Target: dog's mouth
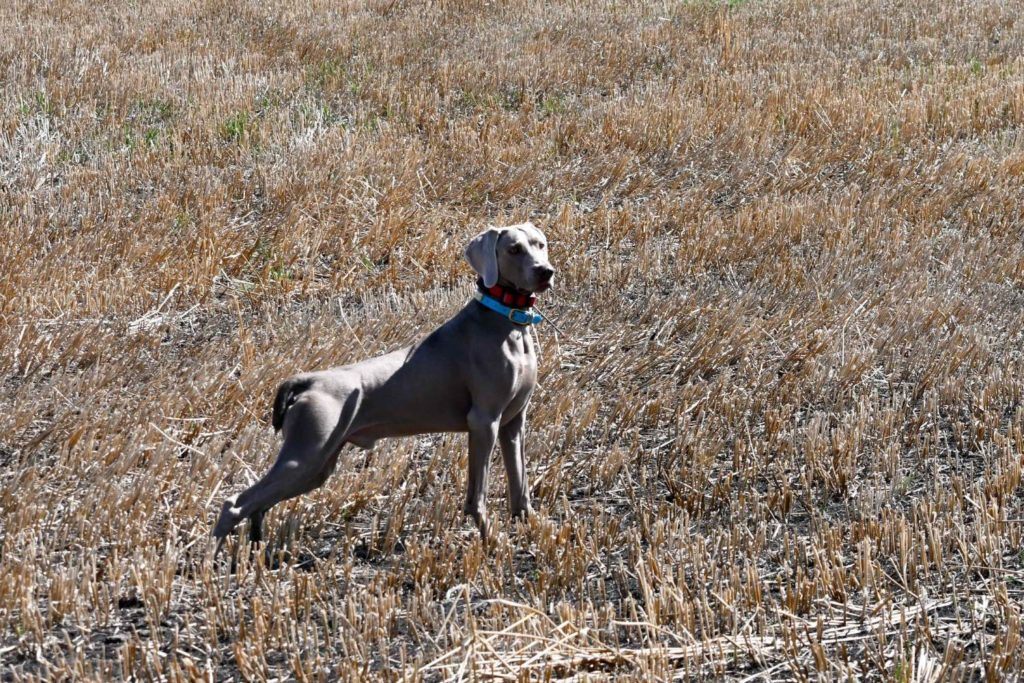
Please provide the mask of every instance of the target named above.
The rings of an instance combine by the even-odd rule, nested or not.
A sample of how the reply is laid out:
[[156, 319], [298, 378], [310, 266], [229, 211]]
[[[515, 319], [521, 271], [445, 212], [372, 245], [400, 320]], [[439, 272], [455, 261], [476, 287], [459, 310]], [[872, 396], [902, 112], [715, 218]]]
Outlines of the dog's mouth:
[[553, 283], [551, 278], [539, 283], [539, 284], [535, 290], [536, 293], [542, 293], [552, 288]]

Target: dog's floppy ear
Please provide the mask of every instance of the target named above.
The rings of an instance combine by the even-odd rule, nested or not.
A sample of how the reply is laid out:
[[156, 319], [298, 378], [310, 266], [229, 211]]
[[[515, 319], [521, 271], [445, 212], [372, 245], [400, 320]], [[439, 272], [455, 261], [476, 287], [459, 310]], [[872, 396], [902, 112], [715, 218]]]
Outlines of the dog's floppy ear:
[[492, 287], [498, 281], [498, 270], [496, 249], [498, 240], [503, 230], [491, 227], [485, 230], [474, 237], [467, 246], [465, 252], [465, 257], [473, 269], [482, 277], [485, 287]]

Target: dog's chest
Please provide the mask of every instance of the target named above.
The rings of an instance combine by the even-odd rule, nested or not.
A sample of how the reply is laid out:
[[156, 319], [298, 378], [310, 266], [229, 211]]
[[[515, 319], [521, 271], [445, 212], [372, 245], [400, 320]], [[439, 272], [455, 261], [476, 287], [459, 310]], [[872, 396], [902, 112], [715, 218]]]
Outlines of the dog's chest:
[[526, 402], [536, 385], [537, 377], [537, 361], [533, 338], [528, 331], [516, 329], [512, 332], [507, 341], [507, 357], [511, 360], [513, 385], [511, 388], [512, 404], [521, 406]]

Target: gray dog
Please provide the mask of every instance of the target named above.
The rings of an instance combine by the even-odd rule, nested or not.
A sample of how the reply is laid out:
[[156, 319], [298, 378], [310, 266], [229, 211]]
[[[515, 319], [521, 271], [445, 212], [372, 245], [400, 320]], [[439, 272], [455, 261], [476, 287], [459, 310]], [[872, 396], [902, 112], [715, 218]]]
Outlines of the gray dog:
[[551, 288], [554, 271], [548, 260], [546, 238], [531, 222], [503, 228], [491, 228], [473, 237], [464, 254], [479, 276], [480, 292], [450, 320], [414, 346], [351, 365], [294, 376], [280, 385], [274, 402], [272, 422], [275, 430], [283, 430], [284, 443], [270, 472], [247, 490], [226, 500], [212, 535], [221, 540], [248, 516], [251, 541], [260, 541], [263, 516], [272, 505], [320, 487], [334, 470], [340, 450], [347, 442], [368, 450], [381, 438], [440, 432], [469, 432], [468, 485], [463, 513], [472, 516], [485, 543], [488, 536], [486, 489], [491, 454], [496, 442], [500, 444], [508, 479], [509, 502], [513, 516], [522, 518], [531, 514], [523, 439], [527, 405], [537, 382], [537, 363], [533, 340], [525, 327], [542, 319], [531, 310], [535, 294]]

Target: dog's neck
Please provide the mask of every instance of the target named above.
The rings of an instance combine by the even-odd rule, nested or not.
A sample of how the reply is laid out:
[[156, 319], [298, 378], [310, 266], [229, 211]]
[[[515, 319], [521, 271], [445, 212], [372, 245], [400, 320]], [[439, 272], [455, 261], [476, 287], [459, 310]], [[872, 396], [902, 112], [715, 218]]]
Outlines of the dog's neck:
[[532, 308], [537, 302], [537, 297], [533, 294], [529, 292], [525, 292], [510, 285], [504, 285], [497, 283], [492, 287], [484, 287], [483, 280], [478, 278], [476, 282], [476, 288], [488, 296], [508, 306], [515, 308]]
[[509, 285], [505, 285], [498, 283], [489, 288], [485, 286], [482, 279], [478, 278], [477, 283], [478, 289], [485, 294], [493, 298], [504, 305], [519, 309], [523, 309], [532, 308], [536, 302], [536, 296], [529, 292], [525, 292]]

